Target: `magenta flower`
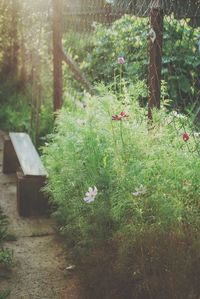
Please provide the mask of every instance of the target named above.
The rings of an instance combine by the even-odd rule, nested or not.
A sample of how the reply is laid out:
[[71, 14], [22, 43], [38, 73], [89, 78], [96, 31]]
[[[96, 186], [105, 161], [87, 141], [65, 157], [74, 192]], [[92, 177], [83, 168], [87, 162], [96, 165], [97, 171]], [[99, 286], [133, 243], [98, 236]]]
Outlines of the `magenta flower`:
[[182, 137], [185, 142], [187, 142], [188, 141], [190, 137], [188, 133], [186, 132], [185, 132]]
[[121, 113], [117, 115], [113, 115], [112, 118], [112, 120], [117, 121], [119, 121], [123, 119], [123, 118], [127, 118], [128, 116], [123, 110]]
[[123, 119], [123, 117], [128, 117], [128, 116], [123, 110], [120, 114], [120, 115]]
[[119, 121], [123, 118], [119, 115], [113, 115], [112, 118], [112, 120], [117, 121]]
[[118, 64], [122, 65], [125, 64], [125, 60], [123, 56], [118, 57], [118, 61], [117, 59]]

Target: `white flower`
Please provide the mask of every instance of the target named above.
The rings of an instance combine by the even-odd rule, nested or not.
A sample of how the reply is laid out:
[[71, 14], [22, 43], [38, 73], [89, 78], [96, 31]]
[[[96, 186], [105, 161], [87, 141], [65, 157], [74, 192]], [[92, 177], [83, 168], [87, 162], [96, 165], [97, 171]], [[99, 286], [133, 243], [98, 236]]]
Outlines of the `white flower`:
[[173, 111], [171, 112], [172, 116], [173, 116], [180, 119], [184, 119], [187, 117], [181, 114], [176, 112], [177, 111]]
[[117, 60], [118, 64], [122, 65], [125, 64], [125, 60], [123, 56], [120, 56], [120, 58], [119, 56]]
[[135, 192], [131, 193], [135, 196], [138, 196], [143, 195], [147, 193], [146, 187], [142, 185], [140, 185], [140, 187], [135, 189]]
[[87, 191], [83, 200], [87, 203], [90, 203], [94, 201], [96, 196], [97, 196], [98, 191], [95, 185], [94, 188], [90, 187], [88, 189], [88, 193]]
[[193, 135], [195, 138], [200, 138], [200, 132], [194, 132]]
[[77, 119], [76, 122], [78, 125], [82, 126], [86, 124], [84, 120], [80, 119]]

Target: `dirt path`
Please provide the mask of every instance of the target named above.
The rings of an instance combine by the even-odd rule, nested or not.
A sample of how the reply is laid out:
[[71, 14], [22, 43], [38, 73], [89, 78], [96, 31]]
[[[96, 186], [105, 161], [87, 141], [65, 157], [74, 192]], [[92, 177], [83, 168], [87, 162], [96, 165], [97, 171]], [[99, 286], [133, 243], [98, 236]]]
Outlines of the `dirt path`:
[[54, 230], [54, 223], [52, 219], [44, 218], [36, 218], [30, 219], [20, 218], [17, 212], [16, 197], [16, 182], [15, 175], [6, 175], [2, 174], [2, 150], [3, 146], [2, 139], [2, 133], [0, 130], [0, 204], [10, 221], [9, 228], [9, 233], [16, 237], [16, 241], [10, 241], [5, 244], [6, 247], [13, 251], [15, 263], [13, 270], [9, 278], [0, 278], [0, 291], [6, 288], [10, 289], [11, 293], [8, 299], [81, 299], [77, 286], [78, 284], [74, 274], [67, 272], [66, 268], [68, 265], [65, 259], [64, 251], [61, 243], [56, 238]]

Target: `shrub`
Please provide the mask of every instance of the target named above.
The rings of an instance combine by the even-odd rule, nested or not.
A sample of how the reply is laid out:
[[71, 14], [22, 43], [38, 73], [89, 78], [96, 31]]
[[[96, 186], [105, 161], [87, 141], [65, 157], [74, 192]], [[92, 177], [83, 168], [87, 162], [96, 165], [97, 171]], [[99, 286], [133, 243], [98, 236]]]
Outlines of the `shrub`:
[[[50, 133], [53, 129], [54, 118], [53, 113], [52, 102], [50, 105], [50, 96], [46, 91], [46, 99], [40, 103], [35, 103], [36, 99], [34, 97], [34, 104], [33, 102], [33, 98], [31, 85], [27, 83], [26, 87], [21, 87], [19, 81], [15, 81], [10, 79], [3, 84], [0, 91], [1, 97], [0, 101], [1, 105], [0, 116], [0, 126], [2, 130], [9, 131], [14, 131], [25, 132], [29, 133], [33, 141], [36, 145], [44, 143], [43, 139], [46, 134]], [[38, 114], [36, 113], [38, 108]]]
[[[78, 35], [76, 39], [68, 35], [69, 42], [65, 41], [64, 45], [72, 55], [76, 61], [80, 63], [80, 66], [93, 83], [98, 82], [113, 83], [113, 76], [118, 83], [120, 79], [120, 69], [116, 59], [122, 55], [125, 59], [125, 63], [122, 68], [124, 80], [130, 83], [135, 83], [139, 80], [145, 80], [147, 85], [149, 59], [148, 48], [148, 39], [149, 25], [148, 18], [142, 18], [126, 15], [114, 22], [111, 27], [107, 27], [97, 24], [93, 36], [82, 36]], [[167, 82], [167, 87], [171, 100], [172, 98], [171, 106], [187, 111], [187, 109], [196, 109], [198, 100], [199, 80], [198, 76], [200, 63], [200, 57], [197, 45], [198, 37], [200, 33], [199, 28], [194, 29], [189, 24], [189, 20], [177, 20], [172, 16], [167, 16], [164, 21], [163, 50], [163, 59], [162, 76], [164, 81]], [[69, 78], [69, 73], [65, 71], [65, 78]]]
[[86, 57], [84, 66], [93, 81], [113, 82], [113, 77], [119, 77], [119, 69], [117, 61], [118, 57], [122, 55], [125, 59], [124, 70], [124, 75], [127, 80], [131, 82], [136, 82], [139, 78], [142, 79], [147, 78], [148, 62], [147, 44], [148, 44], [147, 36], [148, 30], [148, 19], [146, 18], [131, 17], [127, 15], [114, 22], [110, 28], [108, 28], [102, 25], [97, 25], [94, 35], [94, 46], [93, 51], [90, 51]]
[[[187, 279], [191, 279], [191, 285], [187, 285], [187, 294], [197, 290], [196, 281], [191, 278], [193, 273], [199, 273], [199, 267], [195, 268], [194, 265], [199, 258], [198, 250], [199, 246], [195, 235], [199, 233], [199, 196], [200, 188], [198, 144], [192, 134], [192, 126], [187, 118], [175, 113], [167, 114], [164, 107], [161, 111], [154, 111], [154, 125], [148, 124], [146, 118], [146, 111], [139, 107], [137, 99], [132, 99], [127, 88], [122, 101], [118, 100], [111, 90], [101, 86], [99, 92], [101, 96], [91, 98], [88, 94], [84, 99], [84, 107], [77, 107], [73, 104], [63, 109], [58, 117], [56, 126], [55, 133], [49, 136], [48, 145], [43, 149], [44, 153], [43, 158], [49, 175], [49, 179], [46, 191], [51, 194], [52, 200], [56, 208], [55, 213], [58, 220], [60, 233], [64, 236], [67, 244], [72, 250], [72, 256], [84, 274], [84, 283], [89, 293], [89, 298], [180, 298], [179, 294]], [[177, 286], [171, 286], [165, 297], [162, 297], [160, 279], [166, 282], [164, 289], [168, 288], [171, 280], [177, 275]], [[183, 135], [186, 130], [189, 140], [183, 141]], [[188, 258], [188, 268], [185, 267], [184, 258]], [[190, 241], [188, 232], [193, 232]], [[177, 260], [177, 266], [170, 262]], [[174, 297], [170, 297], [174, 288]], [[178, 259], [179, 249], [182, 253]], [[169, 243], [169, 251], [165, 248]], [[179, 273], [181, 262], [183, 267]], [[101, 280], [99, 285], [99, 276]]]

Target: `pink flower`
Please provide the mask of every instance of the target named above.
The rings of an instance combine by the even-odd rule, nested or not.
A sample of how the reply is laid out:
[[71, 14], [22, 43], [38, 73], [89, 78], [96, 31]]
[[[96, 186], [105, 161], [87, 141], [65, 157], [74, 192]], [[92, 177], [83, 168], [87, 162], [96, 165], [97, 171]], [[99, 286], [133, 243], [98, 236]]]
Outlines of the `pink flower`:
[[129, 116], [125, 113], [127, 112], [122, 111], [120, 114], [121, 117], [127, 117]]
[[122, 65], [125, 64], [125, 60], [124, 57], [121, 56], [117, 58], [119, 59], [117, 60], [118, 64]]
[[112, 118], [112, 120], [117, 121], [121, 120], [123, 118], [119, 115], [113, 115]]
[[112, 120], [119, 121], [123, 119], [124, 118], [128, 117], [128, 116], [123, 110], [121, 113], [117, 115], [113, 115], [112, 118]]
[[185, 132], [182, 137], [183, 137], [183, 139], [186, 143], [188, 141], [190, 137], [188, 133], [186, 132]]

